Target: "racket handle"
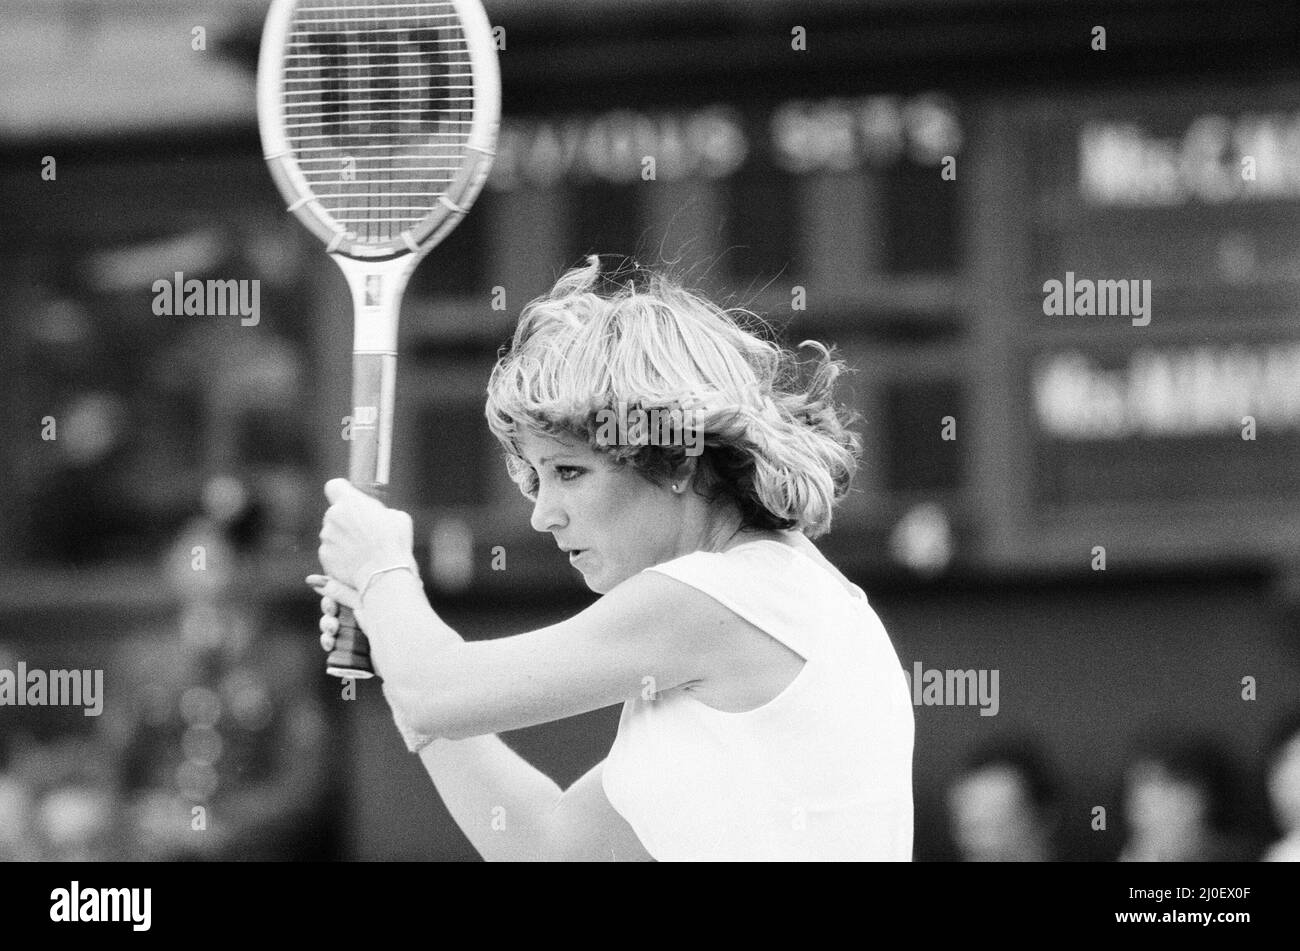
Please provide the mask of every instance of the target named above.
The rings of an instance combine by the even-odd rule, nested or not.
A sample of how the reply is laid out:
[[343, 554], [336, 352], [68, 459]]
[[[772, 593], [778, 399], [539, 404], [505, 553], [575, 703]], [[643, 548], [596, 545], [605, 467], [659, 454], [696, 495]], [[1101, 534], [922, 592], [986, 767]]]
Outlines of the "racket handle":
[[[339, 624], [334, 648], [327, 657], [327, 674], [346, 679], [368, 679], [376, 676], [371, 659], [369, 641], [357, 623], [353, 610], [340, 603], [338, 617]], [[382, 502], [387, 503], [388, 496], [384, 486], [354, 482], [358, 488]]]
[[339, 604], [338, 620], [339, 624], [334, 647], [327, 659], [327, 674], [346, 679], [367, 679], [376, 676], [371, 662], [369, 641], [357, 623], [352, 609]]

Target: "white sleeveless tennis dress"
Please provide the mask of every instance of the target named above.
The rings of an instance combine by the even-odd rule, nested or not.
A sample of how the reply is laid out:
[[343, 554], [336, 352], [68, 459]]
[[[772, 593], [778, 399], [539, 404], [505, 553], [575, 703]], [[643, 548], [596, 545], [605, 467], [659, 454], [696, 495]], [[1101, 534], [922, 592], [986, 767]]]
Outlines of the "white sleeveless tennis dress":
[[911, 861], [913, 833], [912, 762], [914, 723], [910, 697], [898, 657], [882, 625], [859, 587], [851, 595], [838, 579], [804, 553], [775, 540], [759, 540], [720, 553], [696, 552], [650, 568], [697, 588], [802, 656], [806, 662], [795, 680], [770, 702], [748, 712], [728, 713], [711, 708], [680, 689], [627, 701], [603, 773], [603, 786], [610, 804], [627, 820], [651, 856], [662, 861], [846, 860]]

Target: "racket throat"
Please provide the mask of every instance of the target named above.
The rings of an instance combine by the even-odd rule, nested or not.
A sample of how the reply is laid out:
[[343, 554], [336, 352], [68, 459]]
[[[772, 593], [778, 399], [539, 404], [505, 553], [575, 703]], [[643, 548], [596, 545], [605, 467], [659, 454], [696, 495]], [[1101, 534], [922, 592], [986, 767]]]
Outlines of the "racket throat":
[[402, 295], [410, 278], [423, 254], [411, 254], [381, 261], [357, 259], [335, 253], [330, 255], [342, 270], [351, 291], [354, 309], [354, 353], [384, 353], [393, 354], [397, 353], [399, 314]]

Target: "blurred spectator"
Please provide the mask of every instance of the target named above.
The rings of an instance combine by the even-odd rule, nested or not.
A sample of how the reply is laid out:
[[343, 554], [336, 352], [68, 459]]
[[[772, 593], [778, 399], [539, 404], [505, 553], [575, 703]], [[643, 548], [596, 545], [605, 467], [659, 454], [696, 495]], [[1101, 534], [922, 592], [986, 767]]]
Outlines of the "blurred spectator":
[[315, 692], [312, 638], [297, 631], [289, 637], [270, 628], [256, 599], [257, 582], [231, 539], [247, 534], [247, 513], [241, 506], [224, 504], [232, 498], [227, 484], [205, 494], [209, 515], [192, 521], [164, 557], [164, 573], [182, 600], [180, 622], [161, 630], [141, 632], [120, 647], [117, 679], [125, 696], [104, 724], [120, 757], [137, 857], [160, 860], [329, 858], [330, 845], [325, 842], [325, 719]]
[[66, 737], [39, 750], [44, 781], [36, 806], [36, 828], [45, 861], [120, 861], [127, 857], [127, 830], [122, 826], [121, 803], [117, 791], [110, 751], [96, 737]]
[[79, 861], [119, 861], [126, 856], [113, 768], [108, 750], [92, 736], [74, 735], [43, 743], [27, 735], [9, 744], [8, 766], [0, 769], [0, 860]]
[[992, 742], [976, 749], [949, 790], [948, 803], [953, 836], [964, 861], [1051, 861], [1055, 859], [1054, 834], [1059, 823], [1061, 793], [1056, 771], [1038, 745], [1026, 738], [1010, 738]]
[[1300, 708], [1296, 708], [1283, 718], [1275, 727], [1266, 749], [1265, 763], [1267, 790], [1273, 815], [1282, 836], [1268, 848], [1262, 859], [1273, 862], [1300, 862]]
[[1209, 738], [1160, 733], [1141, 742], [1124, 773], [1124, 816], [1129, 835], [1119, 856], [1120, 861], [1165, 862], [1244, 861], [1250, 857], [1247, 844], [1238, 833], [1232, 810], [1237, 792], [1235, 771], [1229, 756]]
[[14, 738], [11, 733], [1, 733], [0, 738], [0, 862], [34, 860], [40, 858], [38, 848], [33, 836], [34, 822], [34, 804], [29, 782], [15, 767], [16, 752]]

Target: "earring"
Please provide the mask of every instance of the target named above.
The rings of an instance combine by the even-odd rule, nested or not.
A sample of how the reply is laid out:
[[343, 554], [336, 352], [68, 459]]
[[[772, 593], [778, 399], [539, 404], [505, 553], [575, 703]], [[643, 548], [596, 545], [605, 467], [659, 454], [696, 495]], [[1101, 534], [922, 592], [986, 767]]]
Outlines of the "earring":
[[677, 483], [673, 483], [672, 486], [672, 490], [675, 492], [680, 492], [679, 487]]

